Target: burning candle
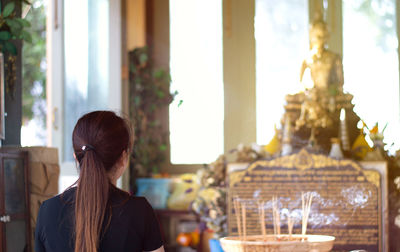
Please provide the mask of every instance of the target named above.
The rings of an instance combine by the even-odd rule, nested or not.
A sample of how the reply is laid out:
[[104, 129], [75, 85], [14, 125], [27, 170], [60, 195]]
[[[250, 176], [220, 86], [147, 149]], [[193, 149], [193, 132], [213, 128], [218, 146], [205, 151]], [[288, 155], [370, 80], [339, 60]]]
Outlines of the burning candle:
[[314, 87], [314, 83], [312, 78], [310, 69], [308, 67], [305, 71], [301, 80], [301, 84], [303, 87], [304, 91], [310, 89]]
[[342, 145], [343, 150], [346, 151], [350, 150], [350, 146], [348, 136], [346, 120], [346, 113], [344, 108], [342, 108], [340, 114], [340, 137]]

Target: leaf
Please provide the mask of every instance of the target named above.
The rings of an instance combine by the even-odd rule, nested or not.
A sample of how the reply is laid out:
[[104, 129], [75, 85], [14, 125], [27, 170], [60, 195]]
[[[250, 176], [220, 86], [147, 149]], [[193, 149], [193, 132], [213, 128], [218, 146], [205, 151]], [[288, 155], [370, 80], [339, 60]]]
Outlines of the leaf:
[[22, 39], [30, 43], [32, 43], [32, 38], [31, 34], [26, 31], [23, 30], [21, 36]]
[[8, 26], [12, 29], [16, 27], [16, 23], [18, 23], [13, 20], [11, 19], [6, 19], [5, 21]]
[[164, 73], [164, 71], [160, 69], [161, 70], [156, 70], [154, 73], [154, 77], [158, 79], [161, 79], [163, 77]]
[[4, 18], [9, 16], [14, 10], [15, 6], [15, 3], [13, 2], [9, 2], [4, 8], [3, 12], [2, 14]]
[[131, 71], [129, 72], [136, 73], [136, 66], [134, 64], [130, 64], [129, 70]]
[[17, 55], [17, 50], [16, 46], [12, 43], [8, 41], [5, 41], [4, 45], [6, 50], [7, 51], [14, 55]]
[[164, 98], [165, 96], [164, 92], [160, 90], [157, 90], [156, 93], [158, 98]]
[[0, 40], [8, 40], [12, 37], [11, 36], [10, 32], [6, 31], [0, 31]]
[[141, 97], [137, 96], [135, 97], [134, 98], [134, 102], [137, 107], [141, 102]]
[[145, 64], [147, 62], [148, 58], [147, 54], [144, 53], [140, 55], [139, 60], [140, 64]]
[[24, 19], [20, 18], [15, 18], [14, 20], [18, 22], [22, 27], [31, 27], [31, 23], [28, 21]]
[[9, 27], [10, 28], [10, 32], [13, 38], [14, 36], [18, 38], [19, 38], [23, 27], [22, 26], [21, 24], [14, 20], [8, 19], [7, 18], [6, 23]]

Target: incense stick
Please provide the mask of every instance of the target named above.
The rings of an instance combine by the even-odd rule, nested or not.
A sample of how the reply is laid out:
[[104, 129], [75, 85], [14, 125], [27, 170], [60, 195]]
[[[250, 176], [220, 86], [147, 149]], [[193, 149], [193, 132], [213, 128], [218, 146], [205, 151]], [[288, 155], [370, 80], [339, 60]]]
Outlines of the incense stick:
[[302, 191], [302, 236], [305, 236], [306, 234], [307, 227], [309, 215], [311, 207], [313, 195], [310, 193], [305, 196], [305, 195]]
[[233, 202], [234, 204], [235, 213], [236, 215], [237, 227], [240, 240], [241, 240], [242, 236], [241, 223], [241, 214], [239, 208], [240, 210], [240, 203], [238, 202], [238, 198]]
[[[278, 204], [276, 204], [276, 208], [277, 206], [276, 210], [277, 224], [277, 234], [280, 235], [281, 233], [280, 217], [280, 213], [279, 211]], [[277, 202], [277, 197], [276, 200]]]
[[304, 236], [306, 231], [305, 230], [305, 214], [306, 210], [305, 205], [305, 197], [303, 191], [302, 193], [302, 235]]
[[246, 241], [246, 211], [245, 204], [242, 204], [242, 217], [243, 229], [243, 233], [244, 241]]
[[294, 222], [289, 213], [288, 218], [288, 226], [289, 240], [291, 240], [292, 236], [292, 234]]
[[274, 233], [275, 237], [277, 235], [280, 235], [280, 215], [277, 202], [277, 197], [275, 196], [273, 196], [272, 201], [273, 215]]
[[261, 220], [262, 226], [262, 235], [265, 236], [266, 236], [266, 228], [265, 217], [265, 213], [264, 202], [262, 202], [262, 210], [261, 208], [262, 212], [261, 210], [262, 214], [262, 222]]
[[262, 235], [265, 236], [266, 236], [265, 218], [265, 213], [264, 202], [258, 202], [258, 209], [260, 221]]
[[276, 237], [277, 232], [276, 223], [276, 217], [275, 204], [274, 197], [273, 195], [272, 202], [272, 206], [273, 220], [273, 224], [274, 234]]

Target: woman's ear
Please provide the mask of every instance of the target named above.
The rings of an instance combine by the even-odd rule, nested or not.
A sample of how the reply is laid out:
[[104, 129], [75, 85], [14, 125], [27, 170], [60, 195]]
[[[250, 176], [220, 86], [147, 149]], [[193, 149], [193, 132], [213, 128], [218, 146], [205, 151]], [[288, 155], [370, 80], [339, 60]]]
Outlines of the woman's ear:
[[116, 164], [115, 168], [112, 173], [109, 174], [111, 180], [114, 185], [116, 185], [116, 182], [118, 178], [120, 178], [126, 169], [128, 165], [128, 161], [129, 157], [127, 151], [123, 151], [123, 152], [120, 157]]
[[118, 166], [121, 167], [125, 168], [127, 167], [128, 161], [129, 160], [127, 151], [123, 151], [118, 161]]
[[77, 159], [75, 152], [73, 152], [73, 156], [75, 161], [75, 166], [78, 167], [79, 167], [79, 161]]
[[127, 167], [129, 163], [130, 156], [128, 151], [125, 150], [124, 152], [125, 158], [125, 162], [124, 166]]

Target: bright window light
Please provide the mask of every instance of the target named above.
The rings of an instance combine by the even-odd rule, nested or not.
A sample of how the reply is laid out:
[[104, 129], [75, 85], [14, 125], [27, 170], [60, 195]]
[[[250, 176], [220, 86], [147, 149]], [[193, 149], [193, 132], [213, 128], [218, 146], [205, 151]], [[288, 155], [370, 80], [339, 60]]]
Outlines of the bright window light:
[[185, 164], [208, 163], [215, 160], [223, 151], [223, 123], [224, 113], [222, 55], [222, 0], [170, 0], [170, 65], [172, 82], [171, 90], [180, 92], [170, 107], [170, 128], [171, 162], [175, 164]]
[[400, 139], [399, 92], [399, 71], [397, 47], [398, 43], [396, 29], [396, 5], [395, 0], [386, 0], [380, 1], [374, 0], [352, 1], [343, 1], [343, 41], [344, 89], [354, 95], [355, 112], [365, 121], [370, 128], [378, 121], [380, 132], [387, 123], [387, 127], [384, 133], [385, 141], [388, 145], [389, 150], [395, 150], [400, 148], [398, 139]]
[[302, 87], [299, 80], [299, 76], [301, 64], [309, 48], [308, 41], [308, 0], [256, 0], [255, 27], [256, 51], [256, 75], [257, 141], [258, 144], [266, 144], [270, 141], [274, 134], [274, 125], [280, 128], [280, 121], [284, 112], [285, 96], [289, 93], [295, 93], [301, 90]]

